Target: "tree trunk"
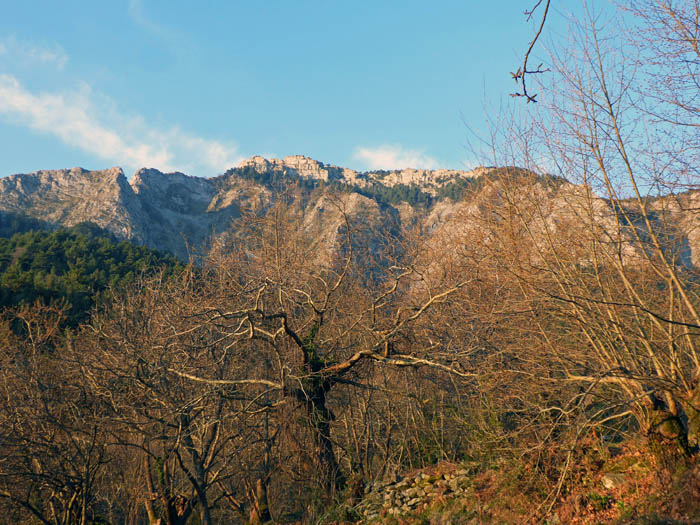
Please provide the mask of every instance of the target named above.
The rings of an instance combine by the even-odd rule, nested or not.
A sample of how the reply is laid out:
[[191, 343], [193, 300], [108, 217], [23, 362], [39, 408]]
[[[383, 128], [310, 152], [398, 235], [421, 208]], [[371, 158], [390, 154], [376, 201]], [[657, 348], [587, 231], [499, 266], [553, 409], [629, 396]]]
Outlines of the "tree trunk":
[[178, 496], [169, 497], [161, 497], [161, 501], [165, 510], [167, 518], [167, 525], [186, 525], [187, 521], [192, 513], [192, 507], [188, 498], [179, 494]]
[[267, 486], [262, 479], [258, 479], [256, 483], [255, 490], [253, 494], [253, 505], [250, 512], [249, 521], [251, 525], [258, 525], [271, 521], [271, 515], [269, 510], [267, 494]]
[[150, 456], [147, 452], [145, 458], [146, 480], [148, 493], [144, 501], [149, 521], [149, 525], [161, 525], [162, 523], [161, 519], [157, 518], [153, 502], [155, 496], [155, 492], [151, 475], [151, 467]]
[[324, 476], [324, 485], [327, 494], [331, 496], [343, 489], [346, 482], [345, 477], [337, 461], [331, 438], [331, 423], [334, 417], [333, 413], [326, 405], [327, 387], [321, 386], [307, 402], [307, 411], [312, 422], [315, 435], [317, 451], [317, 460]]
[[199, 501], [200, 509], [199, 513], [200, 517], [200, 521], [201, 525], [209, 525], [213, 522], [211, 522], [210, 510], [208, 504], [207, 497], [206, 499], [206, 494], [202, 494], [198, 493], [198, 497]]
[[680, 417], [666, 410], [655, 410], [651, 412], [647, 435], [650, 449], [664, 468], [675, 470], [676, 466], [687, 462], [693, 453], [688, 440], [688, 429]]

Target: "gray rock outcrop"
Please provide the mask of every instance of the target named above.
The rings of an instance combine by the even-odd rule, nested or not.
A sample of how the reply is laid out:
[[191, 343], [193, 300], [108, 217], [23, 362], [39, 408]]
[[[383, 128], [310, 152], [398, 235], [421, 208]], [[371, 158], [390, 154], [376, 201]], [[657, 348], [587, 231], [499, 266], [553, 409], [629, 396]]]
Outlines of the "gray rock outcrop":
[[[189, 176], [179, 172], [165, 173], [155, 169], [141, 169], [128, 181], [120, 167], [91, 171], [78, 168], [67, 170], [44, 170], [33, 173], [12, 175], [0, 179], [0, 211], [22, 214], [39, 219], [53, 226], [72, 226], [82, 222], [91, 222], [109, 231], [120, 238], [170, 252], [186, 259], [193, 253], [206, 251], [210, 239], [227, 231], [244, 210], [264, 210], [274, 202], [275, 192], [265, 184], [250, 177], [250, 173], [291, 175], [317, 182], [340, 182], [352, 188], [364, 188], [374, 185], [389, 187], [395, 184], [414, 185], [427, 193], [457, 177], [472, 177], [469, 172], [413, 170], [367, 173], [325, 164], [301, 155], [278, 159], [267, 159], [257, 156], [245, 161], [224, 175], [210, 179]], [[367, 234], [368, 250], [377, 249], [385, 232], [399, 227], [403, 216], [411, 216], [414, 223], [416, 215], [404, 206], [401, 211], [368, 197], [351, 191], [341, 198], [341, 205], [330, 203], [323, 194], [311, 195], [303, 205], [305, 228], [324, 245], [322, 251], [327, 254], [338, 241], [341, 228], [341, 209], [350, 216], [358, 218]]]
[[[91, 222], [111, 232], [119, 238], [173, 253], [184, 259], [205, 253], [212, 239], [230, 231], [232, 223], [247, 211], [260, 214], [273, 205], [280, 189], [289, 189], [285, 198], [293, 200], [304, 228], [317, 243], [320, 260], [325, 260], [341, 247], [345, 222], [343, 211], [352, 221], [359, 241], [357, 248], [369, 256], [383, 251], [389, 243], [400, 241], [402, 232], [415, 228], [445, 257], [467, 243], [478, 242], [493, 210], [503, 205], [506, 199], [530, 216], [530, 226], [535, 235], [545, 231], [553, 232], [564, 243], [582, 242], [588, 236], [609, 235], [617, 230], [616, 218], [608, 202], [591, 194], [582, 187], [563, 181], [551, 184], [532, 176], [527, 184], [473, 183], [478, 178], [493, 172], [496, 168], [479, 168], [471, 171], [410, 169], [361, 173], [296, 155], [278, 159], [252, 157], [219, 177], [209, 179], [142, 168], [128, 181], [120, 167], [91, 171], [78, 168], [12, 175], [0, 179], [0, 211], [25, 215], [45, 222], [51, 226], [71, 226], [83, 222]], [[648, 206], [666, 236], [673, 241], [680, 264], [700, 265], [700, 192], [692, 191], [650, 201]], [[456, 202], [446, 196], [457, 187], [470, 187], [469, 197]], [[422, 197], [417, 202], [407, 198], [407, 188]], [[335, 194], [332, 198], [321, 188], [329, 185]], [[583, 228], [592, 216], [596, 225]], [[635, 216], [634, 205], [630, 203], [630, 216]], [[626, 254], [638, 257], [631, 247]], [[642, 221], [636, 227], [644, 235]]]

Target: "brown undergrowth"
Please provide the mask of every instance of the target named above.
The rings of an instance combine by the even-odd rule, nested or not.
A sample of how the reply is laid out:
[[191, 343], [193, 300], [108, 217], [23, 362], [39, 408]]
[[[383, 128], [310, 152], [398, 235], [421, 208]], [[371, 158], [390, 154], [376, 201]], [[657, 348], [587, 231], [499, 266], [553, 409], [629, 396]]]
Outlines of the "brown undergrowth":
[[461, 492], [450, 494], [428, 493], [419, 505], [408, 513], [393, 514], [384, 509], [378, 516], [357, 523], [376, 523], [402, 525], [476, 524], [480, 523], [565, 524], [591, 525], [600, 523], [623, 524], [700, 524], [700, 461], [696, 458], [663, 464], [646, 444], [629, 442], [613, 445], [589, 442], [581, 445], [556, 498], [551, 488], [545, 488], [545, 478], [532, 473], [534, 466], [507, 462], [484, 469], [444, 463], [416, 472], [407, 473], [408, 478], [419, 475], [423, 472], [434, 478], [468, 467], [471, 473]]

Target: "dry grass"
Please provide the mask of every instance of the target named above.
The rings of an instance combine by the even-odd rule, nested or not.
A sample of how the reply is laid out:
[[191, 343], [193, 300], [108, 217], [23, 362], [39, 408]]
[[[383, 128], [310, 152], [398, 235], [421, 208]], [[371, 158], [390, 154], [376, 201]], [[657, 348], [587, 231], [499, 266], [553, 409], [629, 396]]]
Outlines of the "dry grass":
[[[672, 471], [667, 467], [662, 467], [647, 447], [634, 443], [614, 447], [603, 446], [584, 454], [572, 469], [561, 493], [548, 513], [547, 494], [537, 485], [523, 483], [525, 469], [511, 465], [475, 472], [465, 493], [459, 496], [439, 494], [425, 500], [414, 512], [399, 517], [384, 515], [372, 522], [401, 525], [433, 525], [495, 523], [532, 524], [538, 523], [588, 525], [603, 523], [620, 524], [700, 524], [700, 463], [696, 460], [678, 462]], [[423, 471], [431, 476], [452, 472], [460, 466], [442, 462]]]

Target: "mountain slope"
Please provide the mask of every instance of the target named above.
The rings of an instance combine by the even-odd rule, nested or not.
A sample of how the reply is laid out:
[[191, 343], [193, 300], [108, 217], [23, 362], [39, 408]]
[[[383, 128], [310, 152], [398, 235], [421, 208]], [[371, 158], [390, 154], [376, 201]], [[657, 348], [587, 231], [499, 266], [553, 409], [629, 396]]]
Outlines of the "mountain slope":
[[[211, 240], [231, 230], [232, 222], [244, 216], [262, 216], [280, 197], [292, 205], [301, 218], [300, 223], [315, 238], [321, 251], [327, 255], [339, 248], [338, 239], [347, 218], [362, 226], [361, 242], [366, 253], [374, 253], [389, 239], [398, 242], [407, 230], [446, 239], [457, 233], [458, 243], [468, 243], [475, 224], [507, 199], [516, 197], [524, 203], [534, 198], [546, 204], [538, 212], [547, 215], [539, 218], [561, 232], [567, 232], [566, 224], [581, 225], [585, 222], [576, 210], [587, 205], [571, 201], [585, 199], [586, 192], [563, 180], [539, 177], [518, 168], [478, 168], [472, 171], [411, 169], [362, 173], [296, 155], [277, 160], [255, 156], [217, 177], [209, 179], [189, 176], [182, 173], [164, 173], [154, 169], [141, 169], [128, 181], [121, 168], [93, 171], [78, 168], [13, 175], [0, 179], [0, 229], [19, 215], [40, 221], [48, 228], [91, 222], [122, 239], [174, 254], [184, 260], [207, 253]], [[682, 263], [697, 265], [700, 260], [700, 232], [696, 203], [699, 192], [653, 200], [651, 206], [661, 222], [677, 225], [672, 233], [682, 247]], [[614, 230], [614, 216], [606, 200], [595, 198], [596, 213], [609, 231]], [[336, 195], [336, 202], [327, 200], [330, 194]], [[454, 241], [445, 246], [455, 249]]]
[[322, 205], [323, 192], [315, 190], [326, 188], [355, 196], [347, 202], [349, 215], [363, 210], [368, 225], [384, 230], [387, 224], [399, 225], [402, 215], [397, 208], [399, 203], [428, 204], [442, 188], [461, 180], [472, 178], [486, 170], [467, 172], [447, 170], [406, 170], [386, 172], [363, 173], [324, 164], [302, 156], [292, 156], [281, 160], [253, 157], [221, 176], [209, 179], [188, 176], [181, 173], [163, 173], [154, 169], [140, 169], [129, 182], [120, 168], [92, 171], [75, 168], [68, 170], [49, 170], [0, 178], [0, 211], [23, 215], [44, 221], [50, 226], [70, 226], [89, 221], [121, 238], [188, 258], [191, 252], [206, 251], [209, 239], [229, 230], [232, 220], [239, 218], [244, 210], [262, 212], [272, 204], [279, 193], [283, 192], [316, 219], [310, 218], [304, 222], [316, 235], [327, 238], [339, 227], [339, 217], [329, 220], [317, 214]]

